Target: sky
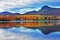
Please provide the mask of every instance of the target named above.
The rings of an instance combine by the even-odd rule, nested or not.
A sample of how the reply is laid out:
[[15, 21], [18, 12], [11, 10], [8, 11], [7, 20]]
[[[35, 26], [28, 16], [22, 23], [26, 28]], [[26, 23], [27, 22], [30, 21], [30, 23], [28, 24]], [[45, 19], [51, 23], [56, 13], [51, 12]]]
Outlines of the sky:
[[[0, 12], [8, 11], [14, 13], [21, 13], [22, 14], [26, 12], [36, 10], [37, 11], [41, 9], [44, 5], [46, 5], [56, 8], [60, 8], [60, 0], [0, 0]], [[41, 31], [37, 29], [33, 30], [34, 29], [29, 29], [21, 27], [19, 28], [15, 28], [5, 29], [1, 29], [0, 27], [0, 40], [60, 40], [60, 32], [55, 32], [48, 35], [44, 35]]]
[[47, 5], [58, 8], [60, 8], [60, 0], [0, 0], [0, 12], [7, 11], [15, 13], [17, 12], [22, 14], [26, 12], [36, 10], [37, 11], [43, 7], [41, 6]]

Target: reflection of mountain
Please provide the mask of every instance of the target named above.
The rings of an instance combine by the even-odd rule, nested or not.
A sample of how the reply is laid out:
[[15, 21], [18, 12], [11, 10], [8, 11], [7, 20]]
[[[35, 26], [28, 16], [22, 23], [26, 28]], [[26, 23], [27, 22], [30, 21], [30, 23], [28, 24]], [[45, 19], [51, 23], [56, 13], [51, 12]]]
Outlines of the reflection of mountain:
[[10, 29], [0, 29], [0, 40], [33, 40], [31, 39], [36, 40], [59, 40], [60, 38], [60, 33], [59, 32], [57, 33], [52, 33], [48, 35], [45, 35], [39, 32], [41, 31], [37, 30], [30, 30], [23, 28], [12, 28]]

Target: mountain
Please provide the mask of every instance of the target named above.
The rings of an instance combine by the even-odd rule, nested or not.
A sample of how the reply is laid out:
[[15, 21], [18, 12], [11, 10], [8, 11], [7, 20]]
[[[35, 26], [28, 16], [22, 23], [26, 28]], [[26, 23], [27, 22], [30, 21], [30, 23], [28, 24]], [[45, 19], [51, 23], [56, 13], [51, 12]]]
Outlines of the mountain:
[[39, 13], [49, 15], [60, 15], [60, 8], [53, 8], [46, 6], [45, 6], [41, 8], [42, 9], [37, 12]]
[[[23, 15], [26, 14], [37, 14], [48, 15], [54, 15], [58, 16], [59, 15], [60, 17], [60, 8], [54, 8], [44, 5], [46, 6], [44, 6], [38, 11], [32, 11], [24, 13]], [[7, 15], [20, 15], [20, 13], [16, 13], [6, 12], [1, 12], [0, 15], [2, 14]]]
[[56, 16], [60, 15], [60, 8], [53, 8], [48, 6], [44, 6], [38, 11], [32, 11], [24, 13], [26, 14], [37, 14], [48, 15], [58, 15]]
[[13, 13], [9, 12], [1, 12], [0, 15], [13, 15]]
[[38, 14], [37, 11], [32, 11], [24, 13], [25, 14]]
[[20, 13], [13, 13], [6, 11], [8, 12], [1, 12], [0, 15], [20, 15]]

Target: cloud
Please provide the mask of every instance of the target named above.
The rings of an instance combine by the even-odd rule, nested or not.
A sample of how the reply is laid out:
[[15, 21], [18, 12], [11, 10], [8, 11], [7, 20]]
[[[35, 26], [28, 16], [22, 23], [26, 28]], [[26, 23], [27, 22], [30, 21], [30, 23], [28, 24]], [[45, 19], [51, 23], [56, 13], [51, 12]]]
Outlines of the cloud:
[[17, 0], [19, 1], [15, 0], [0, 0], [0, 5], [1, 3], [0, 7], [0, 11], [1, 9], [2, 11], [8, 9], [16, 7], [22, 8], [23, 7], [28, 6], [34, 3], [38, 3], [38, 0]]
[[23, 14], [30, 11], [37, 11], [41, 9], [39, 8], [21, 8], [23, 9], [18, 8], [14, 8], [7, 11], [14, 13], [18, 13]]
[[[53, 1], [49, 0], [0, 0], [0, 12], [6, 11], [10, 10], [11, 11], [10, 9], [17, 8], [24, 8], [23, 11], [25, 10], [25, 6], [26, 7], [35, 7], [36, 9], [37, 5], [47, 4], [51, 4], [49, 3], [53, 4], [54, 2], [54, 4], [60, 2], [59, 0], [51, 0]], [[19, 11], [18, 9], [17, 13]], [[22, 11], [21, 9], [20, 11]], [[33, 9], [34, 8], [32, 8], [32, 9]], [[30, 10], [31, 10], [31, 9], [30, 8]], [[28, 10], [27, 9], [27, 11], [28, 11]]]

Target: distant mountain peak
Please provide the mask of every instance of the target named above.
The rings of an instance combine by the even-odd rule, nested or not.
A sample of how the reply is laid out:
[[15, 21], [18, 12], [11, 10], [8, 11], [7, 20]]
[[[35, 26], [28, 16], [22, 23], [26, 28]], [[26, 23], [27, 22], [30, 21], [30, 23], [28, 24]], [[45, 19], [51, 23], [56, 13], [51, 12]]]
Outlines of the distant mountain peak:
[[11, 13], [7, 11], [3, 12], [0, 13]]
[[41, 8], [50, 8], [50, 7], [46, 5]]

